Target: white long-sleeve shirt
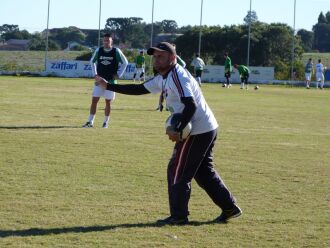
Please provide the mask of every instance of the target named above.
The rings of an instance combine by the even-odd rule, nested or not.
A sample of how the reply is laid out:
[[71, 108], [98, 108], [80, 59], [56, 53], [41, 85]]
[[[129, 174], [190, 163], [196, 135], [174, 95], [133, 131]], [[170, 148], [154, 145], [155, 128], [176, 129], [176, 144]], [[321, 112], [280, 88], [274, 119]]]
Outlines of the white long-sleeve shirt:
[[316, 73], [323, 73], [324, 69], [324, 67], [322, 63], [319, 63], [315, 65]]
[[195, 57], [191, 63], [192, 66], [194, 66], [194, 69], [197, 70], [203, 70], [203, 69], [205, 65], [204, 61], [199, 57]]
[[191, 120], [192, 124], [192, 129], [191, 134], [194, 135], [208, 132], [213, 130], [217, 128], [218, 124], [214, 115], [212, 111], [209, 107], [207, 103], [197, 82], [189, 72], [181, 66], [177, 64], [166, 76], [166, 78], [160, 75], [158, 75], [144, 83], [144, 87], [150, 92], [155, 94], [156, 93], [162, 92], [163, 95], [166, 101], [166, 105], [171, 113], [182, 113], [185, 106], [181, 101], [181, 97], [192, 97], [196, 104], [197, 108]]

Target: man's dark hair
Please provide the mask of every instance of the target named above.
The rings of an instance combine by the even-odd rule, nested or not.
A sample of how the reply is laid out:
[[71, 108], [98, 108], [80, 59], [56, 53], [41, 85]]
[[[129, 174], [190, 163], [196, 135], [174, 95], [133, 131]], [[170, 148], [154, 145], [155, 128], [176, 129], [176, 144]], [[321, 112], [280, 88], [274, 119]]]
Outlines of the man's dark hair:
[[103, 37], [105, 38], [106, 37], [111, 37], [111, 34], [107, 33], [106, 34], [105, 33]]

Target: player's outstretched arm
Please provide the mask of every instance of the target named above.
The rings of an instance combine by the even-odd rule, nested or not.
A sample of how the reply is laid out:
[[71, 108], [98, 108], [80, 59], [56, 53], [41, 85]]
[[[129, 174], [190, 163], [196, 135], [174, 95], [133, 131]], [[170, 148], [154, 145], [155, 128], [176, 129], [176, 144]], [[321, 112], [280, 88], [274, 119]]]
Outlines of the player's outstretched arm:
[[123, 94], [132, 95], [141, 95], [150, 93], [144, 86], [143, 84], [127, 84], [123, 85], [119, 84], [109, 84], [104, 78], [100, 77], [96, 78], [96, 85], [101, 87], [101, 88], [116, 92]]

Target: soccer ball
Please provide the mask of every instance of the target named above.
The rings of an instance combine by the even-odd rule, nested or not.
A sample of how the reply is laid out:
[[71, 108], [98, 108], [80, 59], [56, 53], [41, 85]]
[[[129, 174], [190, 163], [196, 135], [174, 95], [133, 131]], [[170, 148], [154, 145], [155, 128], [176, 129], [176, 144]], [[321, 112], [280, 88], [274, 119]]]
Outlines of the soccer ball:
[[253, 88], [256, 90], [260, 89], [259, 88], [259, 86], [257, 85]]
[[[181, 121], [181, 118], [182, 114], [180, 113], [175, 113], [171, 115], [167, 118], [167, 119], [165, 123], [165, 130], [171, 129], [173, 130], [176, 125]], [[192, 125], [190, 121], [186, 126], [181, 132], [180, 137], [182, 140], [186, 139], [190, 134], [192, 129]]]

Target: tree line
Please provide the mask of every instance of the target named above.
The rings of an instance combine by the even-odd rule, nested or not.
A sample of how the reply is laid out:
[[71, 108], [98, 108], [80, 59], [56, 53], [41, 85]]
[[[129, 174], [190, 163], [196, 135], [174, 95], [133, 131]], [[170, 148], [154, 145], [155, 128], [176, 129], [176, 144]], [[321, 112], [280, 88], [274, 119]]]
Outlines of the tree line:
[[[190, 61], [198, 48], [199, 34], [202, 30], [202, 40], [201, 55], [208, 64], [223, 64], [223, 54], [228, 51], [230, 56], [235, 63], [246, 64], [248, 37], [248, 27], [251, 26], [250, 41], [250, 65], [255, 66], [274, 66], [277, 74], [277, 78], [288, 78], [290, 70], [289, 69], [291, 61], [292, 47], [293, 29], [289, 25], [281, 23], [275, 23], [267, 24], [259, 21], [255, 11], [248, 12], [241, 25], [221, 26], [187, 26], [179, 27], [175, 20], [165, 20], [152, 24], [143, 22], [143, 19], [138, 17], [118, 18], [108, 18], [102, 33], [111, 32], [113, 36], [115, 44], [119, 44], [124, 48], [131, 48], [144, 49], [150, 46], [151, 29], [153, 28], [154, 41], [161, 34], [168, 34], [167, 39], [176, 44], [178, 53], [185, 61]], [[303, 66], [299, 62], [301, 55], [305, 52], [330, 52], [330, 12], [328, 11], [325, 15], [321, 12], [316, 23], [311, 31], [303, 29], [297, 31], [294, 36], [294, 54], [297, 68]], [[92, 30], [80, 29], [76, 27], [69, 27], [65, 28], [58, 28], [49, 30], [49, 50], [58, 50], [66, 48], [69, 42], [74, 41], [81, 44], [74, 49], [80, 50], [85, 48], [83, 46], [96, 47], [98, 43], [98, 30]], [[31, 40], [29, 50], [45, 50], [45, 39], [46, 31], [32, 34], [25, 30], [20, 31], [17, 25], [3, 24], [0, 28], [0, 36], [1, 40], [15, 39], [27, 39]]]
[[[129, 17], [127, 18], [108, 18], [102, 32], [109, 32], [113, 33], [114, 39], [116, 44], [121, 43], [130, 48], [146, 48], [150, 45], [151, 23], [145, 23], [142, 18], [136, 17]], [[310, 52], [314, 51], [325, 52], [330, 52], [330, 12], [328, 11], [325, 15], [321, 12], [316, 23], [311, 31], [303, 29], [299, 30], [295, 35], [304, 52]], [[251, 11], [244, 19], [243, 25], [223, 26], [210, 26], [202, 26], [203, 36], [203, 43], [208, 43], [212, 40], [208, 40], [210, 33], [220, 33], [229, 36], [231, 42], [237, 35], [241, 36], [241, 31], [247, 32], [246, 27], [249, 22], [253, 25], [251, 29], [254, 45], [258, 45], [258, 34], [260, 34], [258, 28], [262, 27], [264, 29], [282, 26], [290, 30], [290, 26], [283, 24], [266, 24], [259, 21], [255, 11]], [[88, 30], [75, 27], [69, 27], [65, 28], [59, 28], [51, 29], [49, 35], [50, 50], [57, 50], [64, 49], [71, 40], [87, 46], [96, 46], [98, 43], [98, 30]], [[43, 50], [45, 47], [45, 39], [46, 31], [31, 34], [26, 30], [20, 30], [18, 25], [9, 24], [5, 24], [0, 27], [0, 40], [5, 41], [11, 39], [27, 39], [31, 40], [30, 46], [30, 50]], [[175, 20], [165, 20], [153, 23], [153, 33], [156, 37], [159, 33], [179, 34], [191, 36], [194, 31], [199, 32], [199, 27], [187, 26], [179, 27]]]

